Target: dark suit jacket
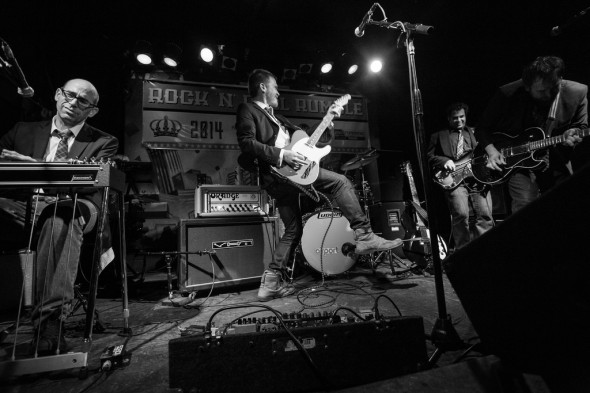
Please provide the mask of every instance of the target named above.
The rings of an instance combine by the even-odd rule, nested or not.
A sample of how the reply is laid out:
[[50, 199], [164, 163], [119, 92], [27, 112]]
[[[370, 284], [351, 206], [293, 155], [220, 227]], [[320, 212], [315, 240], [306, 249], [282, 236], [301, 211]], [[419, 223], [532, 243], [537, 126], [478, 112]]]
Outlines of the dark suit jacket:
[[[49, 142], [52, 120], [37, 122], [19, 122], [9, 131], [0, 137], [0, 149], [12, 150], [42, 161]], [[118, 139], [85, 123], [81, 129], [74, 141], [68, 154], [68, 158], [84, 159], [96, 158], [96, 159], [113, 157], [116, 153], [118, 148]], [[84, 194], [83, 198], [90, 200], [99, 208], [102, 198], [102, 193], [94, 192]], [[110, 232], [107, 224], [104, 232], [103, 243], [104, 248], [110, 247]]]
[[[427, 155], [430, 167], [435, 168], [442, 168], [449, 159], [454, 159], [456, 152], [456, 146], [452, 146], [450, 139], [450, 134], [451, 132], [448, 128], [437, 132], [431, 135], [427, 153]], [[477, 144], [476, 139], [474, 135], [473, 128], [469, 127], [466, 128], [469, 132], [468, 146], [472, 149], [464, 151], [467, 153], [473, 150]]]
[[[279, 130], [279, 126], [273, 121], [268, 113], [253, 102], [239, 104], [237, 111], [236, 126], [238, 143], [241, 149], [242, 153], [238, 160], [240, 165], [245, 169], [250, 170], [258, 167], [263, 183], [271, 181], [270, 175], [270, 165], [278, 166], [280, 157], [280, 149], [274, 146]], [[291, 123], [283, 116], [279, 114], [274, 115], [283, 125], [287, 131], [291, 134], [296, 130], [301, 129]]]
[[[42, 160], [50, 140], [51, 120], [46, 121], [36, 122], [29, 123], [23, 122], [17, 123], [12, 129], [0, 138], [0, 149], [5, 149], [12, 150], [39, 160]], [[68, 158], [84, 159], [85, 158], [106, 158], [111, 157], [116, 154], [118, 147], [118, 140], [114, 137], [95, 128], [86, 123], [81, 129], [72, 146], [68, 154]]]
[[[479, 140], [483, 147], [493, 142], [492, 132], [500, 132], [516, 136], [528, 128], [533, 127], [543, 127], [543, 125], [536, 124], [531, 116], [532, 100], [529, 93], [525, 89], [522, 80], [518, 80], [500, 87], [484, 112], [477, 127]], [[587, 86], [573, 81], [563, 80], [556, 115], [555, 126], [551, 135], [556, 136], [571, 128], [583, 129], [588, 127], [588, 115]], [[549, 149], [550, 157], [550, 166], [556, 170], [566, 174], [565, 164], [570, 159], [573, 149], [562, 145], [558, 145]]]

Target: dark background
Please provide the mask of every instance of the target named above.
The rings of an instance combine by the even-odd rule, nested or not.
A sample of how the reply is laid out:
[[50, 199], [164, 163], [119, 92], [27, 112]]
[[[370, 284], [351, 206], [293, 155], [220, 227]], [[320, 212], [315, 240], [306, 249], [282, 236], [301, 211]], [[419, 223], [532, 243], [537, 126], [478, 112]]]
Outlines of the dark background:
[[[36, 91], [34, 100], [24, 100], [16, 94], [16, 89], [0, 69], [0, 133], [19, 120], [31, 120], [40, 116], [40, 107], [54, 111], [53, 95], [56, 89], [71, 77], [85, 78], [95, 83], [101, 95], [100, 112], [90, 123], [119, 137], [124, 147], [124, 109], [129, 79], [132, 73], [154, 72], [154, 69], [137, 69], [132, 55], [134, 43], [139, 39], [150, 40], [156, 47], [168, 41], [176, 42], [184, 51], [180, 69], [186, 80], [245, 83], [249, 70], [260, 67], [269, 69], [280, 77], [284, 67], [296, 68], [299, 63], [317, 62], [324, 56], [336, 59], [346, 53], [364, 60], [379, 53], [386, 65], [380, 75], [366, 76], [361, 69], [353, 83], [337, 77], [309, 80], [314, 86], [332, 86], [335, 92], [350, 92], [364, 94], [369, 100], [371, 132], [380, 137], [382, 149], [401, 150], [406, 158], [416, 160], [410, 98], [406, 49], [396, 45], [398, 31], [368, 25], [364, 37], [356, 38], [354, 30], [373, 2], [361, 0], [283, 0], [105, 1], [67, 1], [11, 1], [12, 5], [2, 4], [0, 34], [11, 46], [30, 84]], [[433, 34], [415, 38], [417, 74], [424, 105], [424, 122], [427, 134], [447, 125], [443, 109], [452, 101], [463, 100], [471, 106], [468, 123], [475, 126], [486, 103], [498, 86], [519, 78], [523, 66], [537, 56], [550, 54], [562, 56], [566, 64], [566, 77], [586, 84], [590, 83], [590, 16], [577, 14], [590, 5], [589, 1], [530, 1], [417, 0], [395, 1], [380, 1], [390, 22], [403, 21], [434, 26]], [[197, 54], [201, 43], [225, 44], [225, 53], [239, 60], [235, 73], [220, 69], [219, 65], [209, 66], [198, 61]], [[551, 28], [559, 25], [564, 27], [560, 36], [550, 36]], [[380, 21], [383, 16], [378, 7], [372, 17]]]

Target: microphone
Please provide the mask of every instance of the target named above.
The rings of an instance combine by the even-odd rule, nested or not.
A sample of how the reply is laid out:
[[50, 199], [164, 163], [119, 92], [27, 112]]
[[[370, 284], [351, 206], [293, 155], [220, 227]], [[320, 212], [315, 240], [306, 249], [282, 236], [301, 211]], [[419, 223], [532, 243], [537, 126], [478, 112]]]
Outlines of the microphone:
[[590, 7], [587, 7], [572, 17], [562, 25], [555, 26], [551, 29], [550, 34], [550, 36], [554, 36], [552, 37], [558, 36], [563, 33], [563, 31], [567, 29], [572, 25], [577, 22], [578, 18], [582, 17], [586, 14], [589, 9], [590, 11]]
[[18, 63], [10, 47], [7, 42], [0, 38], [2, 50], [7, 59], [9, 66], [13, 67], [16, 75], [15, 76], [17, 81], [18, 89], [18, 93], [24, 97], [31, 97], [35, 94], [33, 88], [29, 86], [28, 82], [27, 82], [23, 72]]
[[374, 3], [369, 10], [364, 16], [359, 26], [357, 28], [356, 27], [354, 32], [356, 36], [360, 38], [364, 35], [364, 30], [366, 25], [370, 19], [378, 3]]

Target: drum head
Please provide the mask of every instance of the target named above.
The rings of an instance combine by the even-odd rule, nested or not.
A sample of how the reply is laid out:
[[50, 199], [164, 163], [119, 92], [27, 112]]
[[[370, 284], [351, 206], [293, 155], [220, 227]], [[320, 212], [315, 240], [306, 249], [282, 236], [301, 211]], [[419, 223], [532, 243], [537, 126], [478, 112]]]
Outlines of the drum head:
[[[324, 209], [304, 216], [304, 221], [303, 234], [301, 240], [301, 249], [306, 260], [310, 266], [319, 272], [328, 275], [333, 275], [345, 272], [351, 268], [355, 262], [353, 259], [342, 254], [342, 245], [347, 242], [354, 244], [354, 232], [351, 228], [348, 221], [339, 209], [330, 210]], [[320, 255], [323, 248], [323, 256]]]

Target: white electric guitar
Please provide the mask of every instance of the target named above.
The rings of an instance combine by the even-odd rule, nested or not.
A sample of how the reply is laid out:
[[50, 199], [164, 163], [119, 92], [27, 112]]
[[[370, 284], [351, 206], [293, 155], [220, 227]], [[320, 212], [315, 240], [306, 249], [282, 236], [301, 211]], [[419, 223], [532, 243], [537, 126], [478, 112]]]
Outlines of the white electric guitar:
[[299, 130], [295, 131], [291, 137], [291, 143], [284, 148], [299, 153], [305, 157], [305, 163], [300, 166], [297, 170], [286, 164], [279, 168], [273, 167], [271, 168], [280, 175], [300, 185], [307, 185], [311, 184], [317, 179], [319, 172], [319, 163], [322, 158], [331, 152], [331, 147], [327, 146], [320, 148], [315, 146], [326, 129], [330, 124], [334, 117], [339, 117], [343, 108], [351, 98], [350, 94], [346, 94], [338, 99], [331, 105], [323, 119], [311, 136], [308, 136], [306, 132]]

